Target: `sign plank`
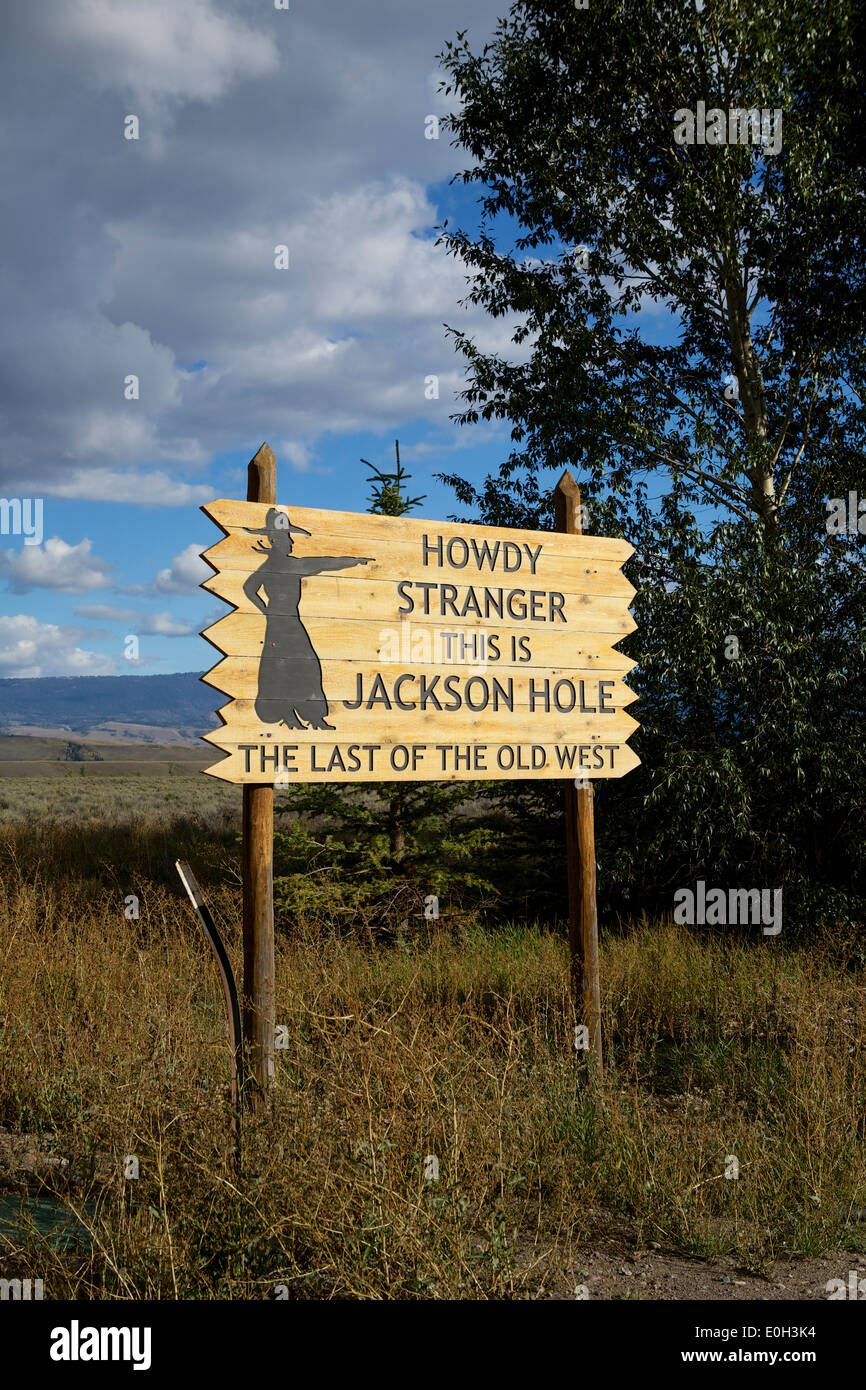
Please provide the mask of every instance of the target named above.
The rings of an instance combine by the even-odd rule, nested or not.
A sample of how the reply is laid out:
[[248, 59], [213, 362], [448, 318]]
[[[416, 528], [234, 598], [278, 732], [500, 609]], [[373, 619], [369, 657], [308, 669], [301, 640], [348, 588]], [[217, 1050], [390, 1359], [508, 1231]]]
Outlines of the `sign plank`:
[[[439, 688], [434, 688], [424, 708], [385, 711], [380, 707], [351, 709], [332, 701], [327, 723], [323, 719], [321, 727], [326, 734], [333, 730], [350, 741], [368, 738], [383, 744], [410, 741], [416, 736], [430, 742], [432, 738], [446, 738], [453, 742], [483, 739], [506, 741], [521, 726], [526, 738], [549, 742], [620, 738], [624, 740], [638, 727], [636, 720], [622, 709], [610, 706], [601, 714], [592, 705], [587, 713], [544, 710], [539, 706], [533, 711], [527, 706], [511, 709], [487, 695], [487, 708], [474, 710], [469, 708], [449, 709], [446, 704], [447, 696], [439, 701], [441, 709], [431, 708], [431, 701], [439, 697]], [[217, 711], [235, 740], [275, 741], [274, 728], [256, 713], [257, 701], [234, 699]], [[321, 730], [305, 727], [296, 721], [295, 727], [285, 724], [279, 733], [292, 743], [318, 742]], [[471, 692], [482, 700], [486, 697], [482, 688]]]
[[299, 748], [288, 741], [270, 745], [235, 743], [210, 735], [207, 740], [230, 755], [205, 771], [218, 778], [231, 782], [267, 781], [278, 786], [304, 783], [487, 780], [580, 777], [595, 779], [621, 776], [639, 766], [638, 756], [623, 742], [610, 744], [569, 742], [565, 744], [472, 742], [454, 744], [444, 740], [382, 746], [369, 739], [362, 743], [329, 743], [322, 741]]
[[[635, 693], [622, 683], [620, 670], [533, 667], [531, 674], [519, 666], [482, 663], [472, 666], [449, 688], [445, 682], [455, 675], [454, 664], [412, 663], [388, 665], [379, 661], [321, 660], [323, 683], [330, 702], [355, 703], [361, 693], [365, 701], [375, 692], [372, 708], [402, 708], [395, 700], [395, 687], [402, 703], [417, 703], [422, 697], [421, 675], [426, 676], [425, 690], [449, 702], [466, 693], [478, 705], [486, 693], [477, 678], [485, 678], [489, 686], [494, 680], [510, 694], [515, 708], [577, 710], [603, 698], [605, 708], [621, 708], [638, 698]], [[231, 656], [220, 662], [202, 679], [235, 699], [254, 703], [258, 692], [259, 657]], [[601, 698], [596, 691], [600, 681], [603, 687]], [[465, 693], [465, 681], [475, 682]]]
[[[529, 556], [514, 549], [508, 551], [509, 569], [498, 564], [491, 570], [489, 562], [496, 548], [488, 542], [485, 563], [479, 568], [474, 563], [474, 553], [470, 551], [470, 560], [459, 567], [435, 564], [438, 552], [428, 555], [428, 580], [444, 576], [465, 587], [494, 574], [501, 576], [496, 582], [569, 591], [632, 598], [636, 591], [623, 574], [620, 560], [569, 556], [546, 555], [543, 548]], [[344, 578], [380, 579], [396, 583], [417, 567], [418, 549], [417, 543], [369, 536], [352, 538], [325, 532], [316, 536], [317, 546], [324, 551], [369, 558], [363, 571], [348, 572]], [[260, 566], [262, 553], [255, 548], [254, 538], [236, 531], [201, 555], [219, 573], [235, 571], [245, 576]]]
[[[517, 659], [526, 652], [519, 639], [527, 636], [525, 628], [495, 623], [479, 626], [416, 622], [403, 619], [387, 624], [380, 620], [331, 618], [327, 615], [309, 617], [304, 606], [304, 624], [321, 660], [350, 659], [421, 663], [463, 655], [470, 666], [482, 652], [482, 637], [488, 661], [496, 659], [492, 639], [496, 636], [501, 664], [523, 664]], [[536, 627], [528, 644], [532, 659], [546, 666], [562, 663], [601, 665], [626, 672], [635, 664], [612, 646], [636, 626], [628, 613], [624, 632], [592, 632], [576, 630], [556, 633]], [[202, 635], [222, 653], [236, 655], [261, 655], [266, 633], [266, 617], [257, 613], [231, 612], [203, 631]], [[452, 634], [464, 634], [463, 646]]]
[[230, 697], [218, 714], [224, 726], [206, 738], [228, 756], [208, 771], [227, 780], [243, 782], [405, 780], [516, 777], [609, 776], [620, 776], [638, 764], [626, 741], [638, 724], [625, 709], [636, 698], [622, 679], [634, 664], [613, 645], [636, 626], [627, 608], [635, 590], [621, 571], [633, 548], [614, 539], [284, 507], [223, 500], [202, 508], [226, 534], [204, 553], [215, 574], [201, 586], [235, 608], [203, 634], [225, 656], [204, 679]]
[[[625, 540], [587, 535], [568, 536], [557, 532], [519, 531], [515, 529], [426, 520], [410, 517], [390, 517], [365, 513], [340, 512], [283, 505], [272, 509], [266, 505], [220, 499], [200, 509], [227, 534], [250, 535], [250, 528], [264, 528], [271, 510], [288, 517], [292, 527], [303, 528], [312, 536], [322, 535], [413, 542], [417, 547], [416, 556], [420, 559], [422, 538], [426, 534], [431, 545], [441, 536], [445, 548], [451, 539], [467, 541], [470, 556], [474, 556], [473, 538], [479, 552], [497, 543], [536, 547], [542, 544], [544, 556], [581, 557], [611, 560], [621, 566], [633, 553], [633, 547]], [[500, 552], [496, 562], [501, 573], [505, 563], [505, 552]], [[458, 547], [457, 559], [462, 558], [462, 547]]]

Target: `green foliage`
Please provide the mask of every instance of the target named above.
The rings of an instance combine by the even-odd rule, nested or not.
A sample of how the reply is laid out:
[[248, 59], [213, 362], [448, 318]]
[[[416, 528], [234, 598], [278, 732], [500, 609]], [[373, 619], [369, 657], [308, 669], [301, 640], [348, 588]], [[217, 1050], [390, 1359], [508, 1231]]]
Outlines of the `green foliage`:
[[410, 498], [405, 491], [405, 485], [411, 476], [402, 467], [399, 452], [399, 440], [395, 442], [396, 458], [396, 470], [392, 473], [386, 473], [365, 459], [360, 460], [372, 471], [367, 481], [374, 485], [372, 495], [368, 500], [371, 504], [368, 509], [371, 513], [395, 517], [405, 515], [425, 500], [425, 495]]
[[[866, 771], [866, 651], [860, 615], [865, 611], [861, 556], [855, 544], [792, 517], [777, 546], [765, 547], [758, 532], [731, 522], [718, 523], [706, 538], [672, 506], [667, 509], [668, 530], [636, 525], [631, 535], [638, 551], [627, 568], [638, 589], [632, 608], [639, 627], [621, 645], [639, 663], [628, 679], [640, 698], [635, 710], [642, 727], [630, 740], [643, 765], [623, 779], [596, 783], [599, 900], [605, 913], [671, 910], [675, 887], [693, 886], [698, 877], [722, 887], [782, 887], [785, 929], [823, 922], [860, 922], [866, 918], [866, 838], [862, 833]], [[555, 783], [486, 784], [480, 794], [504, 802], [535, 844], [552, 885], [561, 873], [561, 790]], [[503, 482], [489, 496], [515, 509], [515, 493]], [[495, 525], [498, 513], [477, 493], [483, 520]], [[544, 915], [557, 904], [550, 895], [532, 908]]]
[[[464, 32], [445, 48], [446, 94], [460, 95], [460, 110], [448, 120], [456, 140], [473, 160], [457, 179], [481, 187], [482, 230], [476, 237], [443, 226], [441, 240], [471, 271], [468, 301], [495, 316], [516, 318], [517, 360], [484, 351], [463, 331], [451, 330], [469, 371], [461, 422], [507, 418], [515, 445], [508, 467], [578, 467], [596, 494], [616, 492], [624, 514], [645, 495], [648, 476], [671, 480], [693, 505], [712, 506], [773, 531], [801, 476], [820, 499], [862, 478], [866, 417], [860, 396], [864, 358], [863, 171], [854, 155], [863, 116], [862, 54], [857, 49], [853, 0], [839, 0], [817, 26], [813, 3], [800, 0], [778, 7], [709, 0], [700, 12], [675, 0], [624, 0], [583, 13], [565, 0], [517, 0], [482, 53], [473, 55]], [[782, 109], [782, 149], [770, 156], [757, 146], [676, 145], [674, 114], [700, 101], [711, 107]], [[736, 378], [738, 401], [726, 400], [723, 382]], [[575, 251], [587, 247], [586, 267]]]
[[[866, 761], [863, 744], [866, 650], [855, 614], [863, 580], [853, 583], [846, 558], [830, 538], [767, 550], [755, 534], [728, 523], [680, 561], [676, 585], [642, 589], [634, 609], [643, 634], [630, 644], [641, 654], [633, 682], [640, 693], [643, 728], [637, 746], [646, 764], [634, 778], [602, 794], [610, 846], [608, 877], [622, 898], [637, 881], [655, 903], [699, 874], [728, 885], [783, 887], [786, 921], [863, 920], [866, 903], [866, 843], [860, 829]], [[626, 828], [640, 814], [643, 832], [637, 839]]]
[[[354, 787], [312, 786], [293, 788], [290, 809], [298, 817], [275, 827], [274, 895], [280, 921], [286, 928], [298, 921], [325, 920], [335, 926], [388, 934], [406, 922], [423, 929], [427, 896], [438, 897], [441, 920], [460, 918], [467, 912], [491, 909], [509, 896], [502, 891], [509, 874], [509, 847], [514, 832], [507, 818], [487, 815], [483, 803], [478, 814], [469, 804], [475, 789], [449, 784], [382, 784], [375, 793]], [[394, 851], [393, 814], [396, 794], [404, 820], [400, 853]]]

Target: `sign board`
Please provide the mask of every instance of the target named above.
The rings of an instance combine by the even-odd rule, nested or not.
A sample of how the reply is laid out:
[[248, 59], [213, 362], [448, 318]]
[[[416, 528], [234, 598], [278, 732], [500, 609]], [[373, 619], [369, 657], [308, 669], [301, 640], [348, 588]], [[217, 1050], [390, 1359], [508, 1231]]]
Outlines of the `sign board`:
[[207, 770], [214, 776], [237, 783], [400, 781], [510, 778], [619, 777], [639, 764], [626, 741], [638, 725], [625, 709], [636, 698], [623, 679], [634, 664], [614, 647], [636, 625], [627, 608], [635, 591], [621, 571], [633, 548], [621, 540], [222, 500], [201, 508], [226, 534], [202, 556], [216, 572], [201, 586], [235, 608], [202, 634], [225, 656], [203, 679], [230, 698], [219, 712], [225, 726], [205, 738], [228, 756]]

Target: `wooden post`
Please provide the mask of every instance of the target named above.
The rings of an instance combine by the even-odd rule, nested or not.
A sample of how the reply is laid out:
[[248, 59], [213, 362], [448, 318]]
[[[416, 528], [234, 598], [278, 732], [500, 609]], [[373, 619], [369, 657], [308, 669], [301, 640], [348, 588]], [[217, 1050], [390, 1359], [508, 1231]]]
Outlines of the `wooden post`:
[[[602, 1075], [603, 1068], [596, 890], [596, 872], [593, 787], [591, 782], [584, 788], [576, 787], [572, 778], [564, 783], [569, 915], [568, 927], [571, 965], [571, 986], [575, 1020], [586, 1025], [589, 1037], [589, 1050], [598, 1078]], [[570, 534], [582, 534], [581, 502], [580, 491], [567, 468], [555, 487], [555, 524], [558, 531]]]
[[[243, 838], [242, 842], [244, 979], [243, 984], [243, 1034], [249, 1057], [249, 1070], [255, 1085], [253, 1100], [266, 1096], [274, 1069], [275, 989], [273, 887], [273, 861], [274, 791], [272, 785], [243, 785]], [[247, 501], [276, 504], [276, 460], [265, 442], [248, 465]]]

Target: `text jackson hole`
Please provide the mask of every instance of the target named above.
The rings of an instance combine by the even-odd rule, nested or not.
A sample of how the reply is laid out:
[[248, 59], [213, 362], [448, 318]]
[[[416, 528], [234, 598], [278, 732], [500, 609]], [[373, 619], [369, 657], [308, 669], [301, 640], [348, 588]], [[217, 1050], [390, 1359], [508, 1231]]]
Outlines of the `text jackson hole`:
[[[510, 677], [502, 679], [473, 675], [467, 679], [454, 675], [444, 676], [404, 672], [387, 680], [379, 672], [366, 684], [362, 674], [356, 674], [356, 699], [341, 702], [346, 709], [428, 710], [455, 711], [464, 707], [475, 713], [488, 709], [513, 711], [515, 707], [514, 680]], [[558, 680], [528, 678], [527, 693], [529, 712], [599, 714], [616, 713], [611, 701], [615, 682], [611, 680], [586, 681], [563, 678]]]
[[[402, 621], [412, 614], [441, 619], [474, 617], [487, 621], [497, 618], [509, 624], [532, 623], [567, 625], [564, 593], [544, 589], [404, 580], [396, 585], [401, 604], [397, 612]], [[514, 678], [497, 678], [427, 675], [409, 671], [396, 674], [356, 675], [355, 698], [341, 702], [346, 709], [427, 710], [455, 711], [465, 707], [474, 712], [515, 708]], [[458, 537], [431, 540], [425, 535], [422, 540], [423, 565], [437, 564], [459, 570], [469, 566], [494, 569], [499, 562], [504, 572], [513, 573], [527, 565], [533, 577], [543, 547], [507, 541], [484, 542]], [[615, 681], [529, 679], [526, 693], [530, 712], [598, 714], [615, 712], [611, 702]], [[496, 632], [485, 634], [485, 661], [530, 662], [532, 657], [528, 637], [501, 637]]]

